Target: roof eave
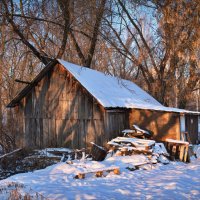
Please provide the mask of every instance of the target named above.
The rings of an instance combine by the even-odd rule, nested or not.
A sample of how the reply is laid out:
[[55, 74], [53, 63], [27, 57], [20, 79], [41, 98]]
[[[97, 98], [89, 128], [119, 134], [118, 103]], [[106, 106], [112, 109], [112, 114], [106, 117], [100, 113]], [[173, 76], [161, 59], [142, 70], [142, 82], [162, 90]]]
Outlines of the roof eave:
[[138, 107], [121, 107], [117, 106], [119, 107], [103, 107], [107, 110], [118, 109], [124, 110], [123, 109], [125, 110], [132, 109], [147, 110], [152, 111], [164, 112], [171, 113], [175, 113], [184, 115], [188, 115], [186, 114], [190, 115], [192, 114], [193, 115], [200, 115], [200, 112], [194, 111], [185, 110], [185, 111], [180, 109], [180, 111], [176, 110], [178, 111], [169, 110], [155, 109], [154, 109]]
[[59, 62], [55, 59], [53, 60], [51, 60], [41, 71], [30, 83], [30, 84], [25, 86], [11, 101], [6, 107], [8, 108], [15, 107], [17, 105], [18, 105], [22, 98], [26, 96], [31, 90], [46, 74], [48, 72]]

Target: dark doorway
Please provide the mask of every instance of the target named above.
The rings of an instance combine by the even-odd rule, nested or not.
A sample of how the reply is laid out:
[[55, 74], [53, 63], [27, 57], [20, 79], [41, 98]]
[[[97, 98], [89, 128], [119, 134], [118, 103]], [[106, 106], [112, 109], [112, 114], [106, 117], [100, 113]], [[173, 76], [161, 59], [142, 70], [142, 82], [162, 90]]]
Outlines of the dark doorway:
[[189, 133], [190, 139], [193, 145], [194, 144], [198, 143], [198, 116], [192, 115], [186, 115], [186, 131]]

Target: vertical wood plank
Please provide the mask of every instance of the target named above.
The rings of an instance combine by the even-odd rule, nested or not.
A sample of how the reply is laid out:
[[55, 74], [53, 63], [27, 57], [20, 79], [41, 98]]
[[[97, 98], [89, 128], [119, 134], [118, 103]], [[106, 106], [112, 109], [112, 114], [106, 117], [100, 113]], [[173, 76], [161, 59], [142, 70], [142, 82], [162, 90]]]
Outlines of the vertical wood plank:
[[57, 147], [57, 143], [56, 130], [56, 126], [55, 119], [53, 118], [51, 119], [49, 119], [49, 143], [51, 147]]
[[49, 140], [49, 119], [43, 119], [43, 146], [46, 147], [50, 147]]
[[73, 123], [70, 121], [72, 120], [66, 119], [64, 120], [62, 120], [63, 126], [65, 126], [65, 127], [62, 134], [62, 139], [64, 147], [72, 148], [72, 139]]
[[95, 142], [95, 127], [94, 120], [87, 120], [86, 136], [86, 144], [87, 146], [91, 146], [91, 144], [89, 143], [94, 142]]

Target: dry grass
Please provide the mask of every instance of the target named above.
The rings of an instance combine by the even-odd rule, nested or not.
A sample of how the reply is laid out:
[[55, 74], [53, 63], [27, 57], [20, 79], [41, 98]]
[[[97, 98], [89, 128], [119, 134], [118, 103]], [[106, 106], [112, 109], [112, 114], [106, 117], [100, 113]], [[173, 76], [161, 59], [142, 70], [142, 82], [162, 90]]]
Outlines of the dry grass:
[[11, 200], [47, 200], [47, 198], [37, 192], [33, 191], [32, 189], [28, 189], [22, 184], [17, 183], [13, 182], [8, 182], [10, 183], [7, 183], [3, 186], [0, 187], [0, 199], [5, 200], [3, 199], [8, 200], [6, 199]]

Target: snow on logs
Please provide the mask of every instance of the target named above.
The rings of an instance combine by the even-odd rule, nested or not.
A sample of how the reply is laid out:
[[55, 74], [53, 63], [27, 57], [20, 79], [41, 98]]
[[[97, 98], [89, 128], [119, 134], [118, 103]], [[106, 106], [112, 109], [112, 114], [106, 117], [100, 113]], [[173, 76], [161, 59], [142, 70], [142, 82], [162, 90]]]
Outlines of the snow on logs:
[[151, 133], [153, 132], [142, 129], [138, 126], [134, 124], [133, 127], [133, 129], [126, 129], [121, 132], [125, 135], [123, 136], [133, 137], [137, 137], [145, 139], [146, 138], [151, 138], [153, 134]]
[[74, 178], [77, 179], [84, 179], [87, 174], [95, 174], [96, 177], [100, 177], [105, 176], [103, 175], [107, 172], [108, 173], [112, 172], [116, 175], [119, 175], [120, 173], [120, 168], [118, 167], [109, 167], [105, 168], [101, 168], [93, 170], [82, 172], [78, 172], [80, 173], [76, 174]]
[[109, 142], [108, 141], [108, 145], [109, 145], [115, 148], [116, 146], [119, 150], [120, 149], [123, 151], [127, 150], [128, 151], [140, 151], [146, 153], [152, 153], [152, 146], [156, 145], [154, 140], [147, 140], [135, 138], [122, 137], [118, 137], [116, 138], [115, 138]]
[[168, 164], [169, 162], [169, 160], [167, 158], [169, 155], [163, 143], [157, 143], [153, 140], [140, 139], [136, 138], [122, 137], [117, 137], [110, 141], [108, 144], [110, 147], [110, 151], [114, 153], [119, 156], [123, 156], [135, 154], [144, 154], [149, 159], [149, 163], [155, 164], [158, 162], [160, 162], [164, 164]]

